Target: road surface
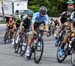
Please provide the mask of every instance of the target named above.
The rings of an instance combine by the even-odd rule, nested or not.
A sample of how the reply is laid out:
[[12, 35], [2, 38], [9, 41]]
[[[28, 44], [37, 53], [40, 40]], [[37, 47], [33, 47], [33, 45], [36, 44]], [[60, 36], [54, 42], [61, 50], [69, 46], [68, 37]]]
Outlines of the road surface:
[[4, 31], [5, 27], [5, 25], [0, 25], [0, 66], [72, 66], [71, 63], [71, 56], [68, 56], [64, 62], [62, 63], [58, 63], [56, 57], [56, 53], [57, 49], [54, 45], [55, 40], [53, 36], [47, 37], [45, 36], [43, 37], [44, 41], [44, 45], [45, 43], [44, 48], [44, 52], [41, 62], [38, 64], [35, 63], [33, 57], [35, 56], [33, 55], [31, 59], [32, 60], [27, 60], [25, 56], [21, 57], [19, 54], [15, 54], [14, 51], [13, 46], [10, 44], [8, 44], [4, 45], [3, 42], [3, 37], [5, 29]]

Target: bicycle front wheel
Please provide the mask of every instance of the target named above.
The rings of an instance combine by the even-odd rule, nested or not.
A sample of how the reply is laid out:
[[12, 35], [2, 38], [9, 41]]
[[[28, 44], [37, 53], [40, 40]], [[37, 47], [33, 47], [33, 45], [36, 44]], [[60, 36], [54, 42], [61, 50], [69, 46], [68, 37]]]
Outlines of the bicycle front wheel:
[[20, 44], [19, 42], [18, 45], [17, 43], [15, 47], [14, 50], [15, 48], [15, 53], [19, 53], [21, 45]]
[[44, 47], [44, 45], [43, 40], [38, 40], [35, 45], [34, 54], [34, 59], [35, 63], [39, 63], [42, 58]]
[[62, 45], [58, 46], [57, 51], [57, 60], [60, 64], [61, 63], [67, 58], [68, 54], [68, 48], [69, 50], [68, 45], [67, 43], [64, 47], [63, 55], [61, 57], [59, 54], [59, 50], [61, 46]]

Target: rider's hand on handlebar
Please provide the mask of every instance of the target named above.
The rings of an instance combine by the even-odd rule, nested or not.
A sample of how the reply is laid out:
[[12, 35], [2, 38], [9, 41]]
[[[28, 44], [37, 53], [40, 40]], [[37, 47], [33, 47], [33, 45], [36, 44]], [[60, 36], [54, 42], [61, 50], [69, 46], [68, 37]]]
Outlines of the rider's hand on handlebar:
[[36, 34], [36, 31], [32, 31], [33, 34]]
[[48, 38], [49, 36], [49, 31], [45, 31], [47, 32], [43, 32], [47, 35]]
[[49, 32], [47, 32], [47, 37], [49, 37]]

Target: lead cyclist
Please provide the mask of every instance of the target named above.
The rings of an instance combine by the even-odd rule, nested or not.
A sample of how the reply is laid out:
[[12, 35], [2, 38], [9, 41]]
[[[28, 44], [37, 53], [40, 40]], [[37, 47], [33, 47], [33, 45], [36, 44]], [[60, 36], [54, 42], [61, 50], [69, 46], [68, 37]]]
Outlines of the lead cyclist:
[[[45, 30], [48, 31], [48, 24], [49, 18], [47, 14], [46, 15], [47, 11], [47, 8], [45, 6], [41, 6], [39, 10], [40, 11], [33, 14], [31, 27], [32, 32], [31, 39], [30, 39], [27, 47], [26, 54], [24, 55], [29, 56], [30, 56], [31, 46], [33, 41], [33, 37], [36, 31], [35, 32], [36, 28], [40, 27], [38, 28], [40, 29], [44, 29], [44, 26], [40, 26], [40, 25], [42, 22], [45, 23]], [[39, 23], [38, 24], [38, 22], [39, 22]], [[47, 34], [48, 36], [48, 33]]]

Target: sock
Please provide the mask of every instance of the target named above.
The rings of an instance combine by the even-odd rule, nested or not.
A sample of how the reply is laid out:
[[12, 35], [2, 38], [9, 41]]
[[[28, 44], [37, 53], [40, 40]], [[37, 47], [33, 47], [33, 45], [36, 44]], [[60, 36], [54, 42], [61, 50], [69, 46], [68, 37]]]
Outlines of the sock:
[[27, 46], [27, 48], [30, 48], [30, 46]]
[[14, 38], [12, 40], [14, 43]]
[[24, 41], [23, 45], [26, 46], [26, 43]]
[[17, 37], [17, 41], [19, 38], [19, 34]]
[[18, 34], [16, 41], [17, 44], [19, 37], [19, 36]]

